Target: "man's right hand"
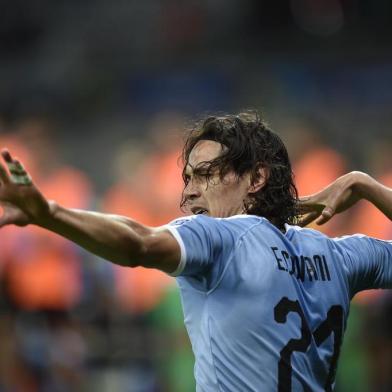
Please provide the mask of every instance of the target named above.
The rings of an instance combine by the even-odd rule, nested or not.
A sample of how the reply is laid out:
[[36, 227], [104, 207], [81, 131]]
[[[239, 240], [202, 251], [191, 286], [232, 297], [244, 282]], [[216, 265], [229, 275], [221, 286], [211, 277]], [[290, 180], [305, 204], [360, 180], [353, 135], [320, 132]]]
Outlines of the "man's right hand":
[[3, 213], [0, 219], [0, 227], [12, 224], [19, 226], [24, 226], [33, 223], [38, 224], [47, 220], [50, 216], [50, 208], [49, 203], [34, 184], [29, 174], [18, 160], [13, 158], [7, 149], [3, 149], [1, 153], [4, 163], [0, 162], [0, 179], [1, 183], [0, 190], [0, 204], [3, 209]]
[[13, 158], [6, 149], [1, 152], [4, 163], [0, 162], [0, 204], [3, 209], [3, 214], [0, 218], [0, 227], [12, 224], [20, 226], [34, 224], [58, 234], [74, 242], [89, 251], [116, 264], [125, 266], [154, 268], [170, 273], [176, 270], [179, 264], [181, 255], [180, 248], [177, 241], [166, 228], [150, 228], [129, 218], [89, 211], [66, 208], [46, 199], [32, 181], [29, 174], [18, 160]]

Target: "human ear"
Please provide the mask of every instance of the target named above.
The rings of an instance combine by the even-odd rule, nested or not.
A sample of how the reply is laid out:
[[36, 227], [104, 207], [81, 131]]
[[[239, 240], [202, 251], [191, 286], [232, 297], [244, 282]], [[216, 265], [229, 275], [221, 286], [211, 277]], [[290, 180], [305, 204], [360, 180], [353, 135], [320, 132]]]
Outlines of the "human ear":
[[249, 186], [248, 193], [256, 193], [265, 186], [266, 182], [268, 178], [268, 171], [265, 167], [261, 166], [259, 166], [255, 177], [250, 176], [250, 180], [251, 182]]

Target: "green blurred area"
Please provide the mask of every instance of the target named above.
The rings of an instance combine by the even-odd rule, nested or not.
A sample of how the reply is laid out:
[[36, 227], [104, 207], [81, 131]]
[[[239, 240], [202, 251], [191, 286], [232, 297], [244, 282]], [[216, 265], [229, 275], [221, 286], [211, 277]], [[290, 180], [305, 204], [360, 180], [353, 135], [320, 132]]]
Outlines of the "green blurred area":
[[366, 392], [371, 392], [369, 381], [368, 360], [366, 354], [366, 349], [363, 343], [364, 313], [364, 308], [354, 303], [351, 307], [346, 330], [339, 360], [336, 381], [336, 391], [339, 392], [349, 391]]
[[164, 334], [167, 345], [163, 351], [158, 368], [161, 373], [162, 379], [165, 383], [166, 391], [179, 392], [187, 392], [195, 391], [195, 384], [193, 372], [194, 364], [194, 356], [192, 352], [191, 346], [184, 324], [179, 291], [176, 286], [167, 291], [162, 301], [158, 306], [151, 314], [151, 319], [158, 333]]

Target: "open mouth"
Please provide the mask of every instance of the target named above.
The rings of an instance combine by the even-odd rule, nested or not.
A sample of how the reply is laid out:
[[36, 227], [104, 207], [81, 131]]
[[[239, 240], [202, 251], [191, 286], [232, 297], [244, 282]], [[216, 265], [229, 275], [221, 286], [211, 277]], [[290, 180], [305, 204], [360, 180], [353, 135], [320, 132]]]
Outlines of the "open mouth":
[[208, 214], [208, 210], [207, 210], [203, 208], [197, 207], [195, 207], [191, 209], [192, 213], [196, 215], [203, 214], [203, 215]]

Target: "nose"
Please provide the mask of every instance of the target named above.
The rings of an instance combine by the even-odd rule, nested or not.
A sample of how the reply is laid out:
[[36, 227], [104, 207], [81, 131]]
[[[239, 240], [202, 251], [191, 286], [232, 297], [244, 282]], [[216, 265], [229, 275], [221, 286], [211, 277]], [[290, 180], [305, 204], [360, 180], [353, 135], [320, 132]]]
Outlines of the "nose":
[[195, 183], [195, 181], [191, 180], [190, 180], [185, 188], [183, 193], [185, 201], [194, 200], [200, 197], [201, 195], [200, 189]]

